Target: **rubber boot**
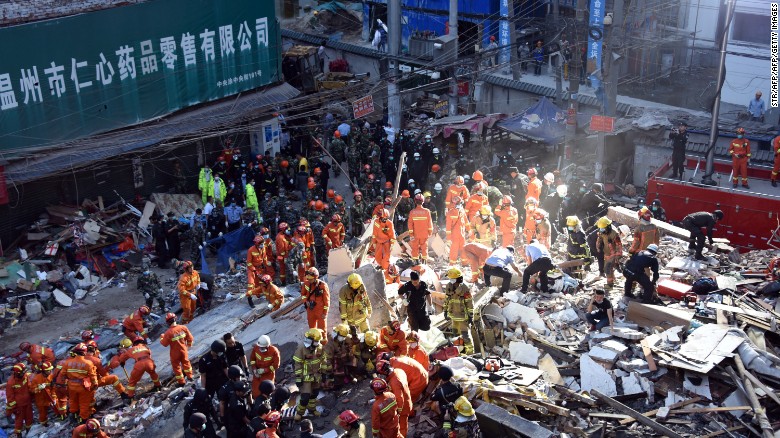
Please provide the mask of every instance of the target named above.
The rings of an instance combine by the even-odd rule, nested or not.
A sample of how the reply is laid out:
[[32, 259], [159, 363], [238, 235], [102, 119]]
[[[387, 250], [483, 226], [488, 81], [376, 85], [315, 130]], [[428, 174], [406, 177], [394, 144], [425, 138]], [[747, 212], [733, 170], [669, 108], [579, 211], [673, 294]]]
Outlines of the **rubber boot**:
[[247, 300], [250, 307], [254, 308], [255, 306], [255, 304], [254, 304], [251, 296], [247, 296]]

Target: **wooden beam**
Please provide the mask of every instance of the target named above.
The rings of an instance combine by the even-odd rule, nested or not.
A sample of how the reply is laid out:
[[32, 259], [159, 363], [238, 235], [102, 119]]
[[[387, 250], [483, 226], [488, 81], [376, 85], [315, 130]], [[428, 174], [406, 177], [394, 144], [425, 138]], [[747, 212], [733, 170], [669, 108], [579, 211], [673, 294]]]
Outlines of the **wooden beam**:
[[671, 429], [649, 418], [604, 394], [595, 389], [590, 392], [601, 401], [618, 411], [632, 417], [642, 424], [652, 429], [659, 434], [665, 435], [671, 438], [683, 438], [683, 436], [675, 432]]
[[750, 372], [746, 370], [745, 375], [753, 384], [763, 390], [767, 395], [770, 398], [777, 404], [780, 405], [780, 397]]
[[737, 370], [743, 379], [743, 383], [749, 400], [754, 412], [756, 419], [761, 427], [764, 438], [774, 438], [774, 431], [771, 424], [768, 419], [765, 411], [760, 404], [756, 396], [753, 384], [746, 376], [747, 372], [739, 355], [735, 353], [734, 358], [737, 368]]
[[[690, 404], [696, 403], [702, 400], [702, 397], [697, 396], [690, 399], [681, 401], [673, 404], [669, 406], [669, 409], [674, 409], [686, 406]], [[650, 411], [643, 414], [644, 416], [649, 417], [655, 416], [658, 412], [658, 408]], [[636, 419], [630, 418], [632, 419], [627, 419], [620, 422], [621, 425], [625, 425], [633, 423]]]
[[586, 404], [590, 406], [596, 406], [596, 400], [572, 390], [562, 385], [554, 384], [554, 389], [560, 394], [564, 395], [564, 396]]
[[725, 412], [734, 410], [738, 411], [741, 410], [752, 410], [751, 406], [723, 406], [719, 407], [711, 407], [695, 408], [681, 409], [670, 411], [669, 415], [674, 415], [693, 414], [697, 413], [720, 412]]

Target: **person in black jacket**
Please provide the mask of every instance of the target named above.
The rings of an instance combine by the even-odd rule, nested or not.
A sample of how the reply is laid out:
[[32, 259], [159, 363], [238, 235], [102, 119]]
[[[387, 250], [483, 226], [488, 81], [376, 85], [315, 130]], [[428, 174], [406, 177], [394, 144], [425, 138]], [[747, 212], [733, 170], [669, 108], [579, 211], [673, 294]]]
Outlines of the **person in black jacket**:
[[245, 381], [239, 381], [234, 383], [233, 388], [234, 390], [227, 404], [225, 419], [225, 425], [227, 433], [227, 438], [246, 438], [250, 432], [255, 431], [250, 427], [249, 412], [249, 406], [246, 400], [246, 396], [249, 391], [251, 386], [249, 382]]
[[413, 270], [410, 275], [411, 279], [399, 288], [398, 295], [408, 303], [406, 307], [408, 320], [411, 330], [426, 331], [430, 329], [430, 318], [427, 313], [432, 307], [431, 295], [428, 286], [425, 282], [420, 280], [419, 272]]
[[155, 246], [155, 250], [157, 257], [158, 266], [163, 269], [167, 267], [168, 262], [170, 258], [168, 249], [167, 236], [167, 226], [164, 219], [156, 215], [149, 218], [152, 225], [151, 233], [154, 240]]
[[585, 228], [591, 227], [599, 217], [605, 215], [609, 202], [602, 191], [604, 191], [603, 184], [599, 183], [594, 183], [591, 187], [590, 191], [584, 194], [579, 203], [578, 208], [578, 217], [584, 218]]
[[[184, 438], [196, 438], [207, 437], [205, 429], [207, 422], [206, 416], [201, 413], [194, 413], [189, 419], [185, 421], [184, 430]], [[215, 437], [217, 435], [212, 435]]]
[[[632, 255], [625, 265], [623, 272], [625, 279], [624, 294], [628, 297], [635, 297], [633, 290], [634, 283], [637, 282], [642, 286], [643, 290], [642, 302], [648, 304], [653, 303], [653, 295], [659, 276], [659, 264], [656, 256], [658, 249], [657, 244], [649, 244], [647, 249]], [[652, 281], [646, 273], [646, 267], [652, 271]]]
[[688, 141], [687, 124], [681, 121], [678, 128], [672, 131], [669, 135], [669, 137], [672, 141], [673, 150], [672, 155], [672, 165], [673, 173], [672, 178], [677, 178], [679, 174], [679, 179], [682, 180], [685, 166], [685, 160], [686, 146]]
[[193, 398], [185, 405], [183, 419], [183, 425], [186, 430], [192, 427], [192, 416], [198, 413], [202, 415], [202, 427], [199, 428], [200, 435], [193, 435], [206, 438], [217, 438], [214, 425], [217, 423], [216, 413], [206, 390], [201, 387], [195, 391]]
[[463, 395], [463, 390], [460, 384], [451, 381], [455, 374], [450, 367], [442, 365], [437, 372], [437, 376], [441, 379], [440, 385], [436, 388], [431, 396], [431, 400], [437, 402], [438, 404], [439, 413], [443, 415], [447, 410], [451, 408], [456, 399]]
[[705, 235], [701, 228], [706, 228], [706, 236], [709, 242], [709, 246], [713, 244], [713, 228], [717, 222], [723, 219], [724, 215], [721, 210], [716, 210], [712, 213], [706, 212], [698, 212], [687, 215], [682, 222], [682, 227], [686, 229], [690, 232], [689, 248], [688, 249], [689, 254], [695, 251], [695, 256], [696, 260], [704, 260], [702, 253], [704, 245]]

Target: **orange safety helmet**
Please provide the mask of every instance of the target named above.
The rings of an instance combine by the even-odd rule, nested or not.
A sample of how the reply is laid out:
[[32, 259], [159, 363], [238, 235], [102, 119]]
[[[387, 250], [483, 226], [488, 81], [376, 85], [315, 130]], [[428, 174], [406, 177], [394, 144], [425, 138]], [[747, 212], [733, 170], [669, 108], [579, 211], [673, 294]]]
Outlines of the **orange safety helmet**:
[[439, 172], [441, 170], [441, 166], [438, 164], [433, 164], [431, 168], [432, 172]]
[[176, 316], [174, 313], [170, 312], [168, 312], [167, 314], [166, 312], [165, 319], [166, 323], [170, 324], [175, 321], [177, 317]]
[[25, 372], [26, 368], [26, 364], [19, 362], [13, 366], [13, 373], [16, 374], [22, 374]]
[[512, 205], [513, 203], [511, 196], [507, 195], [505, 195], [502, 200], [502, 204], [507, 205]]
[[337, 223], [341, 221], [341, 216], [338, 214], [334, 214], [331, 219], [332, 222], [336, 222]]
[[478, 170], [476, 170], [472, 175], [471, 179], [475, 181], [483, 181], [484, 178], [482, 172]]
[[390, 181], [386, 181], [385, 185], [385, 189], [387, 189], [389, 190], [393, 188], [393, 183]]
[[379, 218], [389, 218], [389, 212], [387, 209], [383, 208], [384, 209], [379, 210], [378, 214]]
[[318, 211], [321, 211], [325, 209], [325, 205], [321, 200], [317, 200], [315, 203], [314, 209]]
[[282, 160], [280, 164], [282, 168], [288, 168], [289, 166], [289, 161], [285, 160]]
[[736, 133], [739, 134], [744, 135], [746, 131], [745, 130], [743, 127], [739, 127], [736, 129]]
[[344, 410], [338, 417], [338, 422], [341, 427], [345, 429], [349, 429], [350, 425], [358, 421], [359, 421], [360, 417], [356, 413], [351, 410]]
[[533, 176], [537, 175], [537, 172], [535, 168], [529, 168], [527, 172], [528, 177], [529, 176], [533, 175]]
[[85, 425], [89, 432], [95, 432], [100, 431], [100, 422], [96, 419], [92, 418], [88, 420], [87, 421]]
[[285, 222], [280, 222], [278, 226], [279, 233], [280, 232], [282, 232], [288, 229], [289, 225]]
[[316, 175], [320, 175], [322, 172], [322, 170], [318, 167], [317, 166], [314, 170], [314, 174]]
[[253, 243], [256, 245], [258, 245], [264, 241], [263, 237], [259, 234], [253, 238]]
[[455, 184], [460, 185], [464, 184], [465, 182], [464, 178], [461, 176], [456, 176], [455, 179]]
[[22, 342], [19, 344], [19, 348], [21, 351], [28, 352], [30, 351], [32, 345], [28, 342]]
[[315, 267], [311, 267], [307, 269], [305, 275], [307, 276], [311, 276], [315, 278], [318, 278], [320, 274], [319, 273], [318, 269]]
[[387, 383], [386, 381], [382, 379], [377, 377], [372, 380], [370, 386], [374, 393], [378, 395], [383, 393], [387, 391], [388, 387]]
[[403, 190], [401, 196], [404, 198], [409, 198], [410, 196], [410, 194], [408, 190]]
[[335, 200], [336, 203], [340, 203], [343, 202], [343, 197], [340, 195], [336, 195], [334, 200]]
[[315, 201], [313, 200], [311, 201], [309, 201], [308, 205], [307, 203], [308, 208], [314, 208], [315, 206]]
[[328, 199], [333, 199], [336, 195], [335, 196], [335, 191], [332, 189], [328, 189], [326, 195]]
[[78, 343], [77, 345], [72, 348], [72, 352], [78, 355], [85, 355], [87, 351], [87, 347], [86, 344], [82, 343]]
[[93, 339], [94, 339], [94, 333], [92, 330], [88, 329], [83, 331], [82, 330], [81, 337], [83, 341], [87, 341]]
[[341, 136], [341, 132], [337, 130], [335, 130], [333, 136], [336, 138], [340, 138]]
[[267, 274], [265, 274], [260, 277], [260, 281], [266, 284], [269, 284], [272, 280], [271, 276]]
[[[149, 307], [144, 305], [144, 306], [139, 307], [139, 309], [138, 310], [141, 315], [147, 315], [151, 313], [150, 309]], [[187, 262], [190, 263], [191, 265], [191, 262]]]

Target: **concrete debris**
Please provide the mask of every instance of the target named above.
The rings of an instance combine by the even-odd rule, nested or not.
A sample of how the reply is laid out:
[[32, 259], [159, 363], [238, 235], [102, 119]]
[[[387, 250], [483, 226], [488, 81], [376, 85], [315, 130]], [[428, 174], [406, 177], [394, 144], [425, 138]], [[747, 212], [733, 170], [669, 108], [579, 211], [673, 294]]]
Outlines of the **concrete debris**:
[[580, 385], [583, 391], [589, 391], [596, 389], [605, 394], [611, 396], [618, 396], [616, 383], [614, 377], [603, 366], [592, 359], [588, 354], [583, 354], [580, 359], [580, 374], [581, 380]]

